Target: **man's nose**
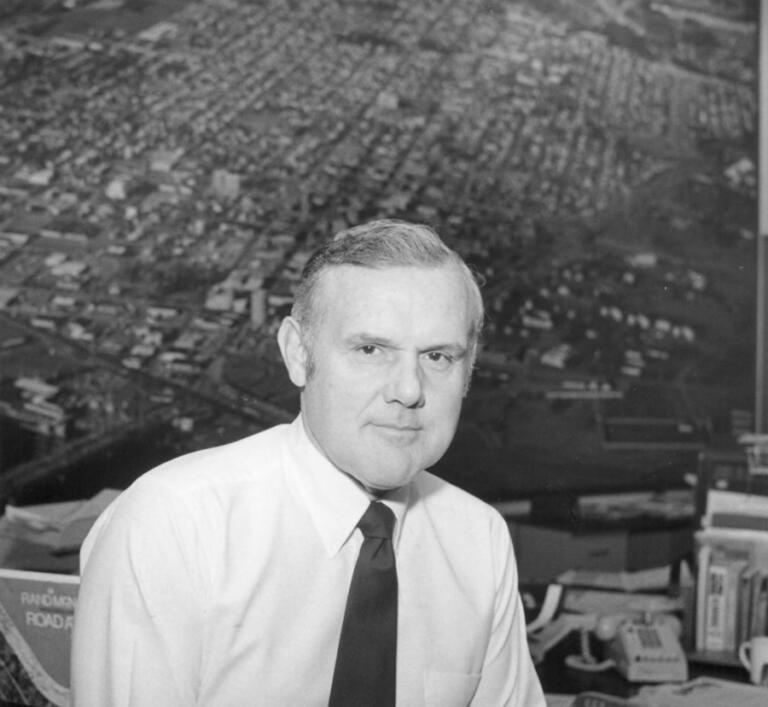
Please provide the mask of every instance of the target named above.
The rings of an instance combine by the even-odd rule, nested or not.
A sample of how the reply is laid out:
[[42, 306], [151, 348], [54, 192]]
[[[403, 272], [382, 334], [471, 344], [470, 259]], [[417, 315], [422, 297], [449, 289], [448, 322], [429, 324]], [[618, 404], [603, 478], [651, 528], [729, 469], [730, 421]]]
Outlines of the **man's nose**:
[[393, 367], [385, 394], [387, 402], [397, 402], [408, 408], [418, 408], [424, 406], [424, 373], [418, 356], [414, 357], [404, 357]]

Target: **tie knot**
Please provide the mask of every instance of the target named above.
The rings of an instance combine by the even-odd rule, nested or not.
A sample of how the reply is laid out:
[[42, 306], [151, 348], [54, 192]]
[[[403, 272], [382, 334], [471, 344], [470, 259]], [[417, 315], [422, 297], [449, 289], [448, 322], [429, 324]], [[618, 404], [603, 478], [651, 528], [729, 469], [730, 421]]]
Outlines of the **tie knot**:
[[358, 523], [358, 526], [365, 537], [386, 538], [391, 539], [394, 527], [395, 517], [391, 509], [381, 502], [373, 501], [369, 506]]

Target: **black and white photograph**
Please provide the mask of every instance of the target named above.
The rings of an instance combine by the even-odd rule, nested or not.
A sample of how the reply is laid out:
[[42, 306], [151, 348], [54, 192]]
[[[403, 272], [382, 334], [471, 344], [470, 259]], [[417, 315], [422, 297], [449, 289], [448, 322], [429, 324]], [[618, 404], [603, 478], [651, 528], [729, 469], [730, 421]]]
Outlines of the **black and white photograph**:
[[768, 3], [749, 0], [0, 0], [0, 706], [71, 707], [342, 707], [544, 707], [757, 705], [768, 702], [768, 278]]

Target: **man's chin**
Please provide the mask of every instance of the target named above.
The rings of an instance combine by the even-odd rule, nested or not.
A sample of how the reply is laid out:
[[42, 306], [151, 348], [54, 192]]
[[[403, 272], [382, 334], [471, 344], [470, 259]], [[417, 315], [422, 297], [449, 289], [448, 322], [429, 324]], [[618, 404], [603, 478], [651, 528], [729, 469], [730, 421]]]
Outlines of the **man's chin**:
[[371, 477], [358, 479], [365, 489], [374, 496], [381, 496], [409, 484], [420, 472], [420, 470], [409, 470], [389, 473], [383, 471], [382, 474]]

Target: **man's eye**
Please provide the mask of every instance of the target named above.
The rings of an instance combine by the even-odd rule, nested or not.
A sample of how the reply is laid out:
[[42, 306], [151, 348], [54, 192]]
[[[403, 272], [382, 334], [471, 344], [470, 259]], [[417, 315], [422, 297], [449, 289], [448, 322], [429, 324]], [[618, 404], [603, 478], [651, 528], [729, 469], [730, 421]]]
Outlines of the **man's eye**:
[[381, 350], [377, 346], [368, 344], [370, 345], [363, 345], [358, 347], [358, 351], [367, 356], [373, 356]]
[[445, 353], [438, 351], [434, 351], [432, 352], [428, 352], [426, 356], [429, 362], [436, 368], [442, 369], [447, 368], [452, 363], [453, 359]]

